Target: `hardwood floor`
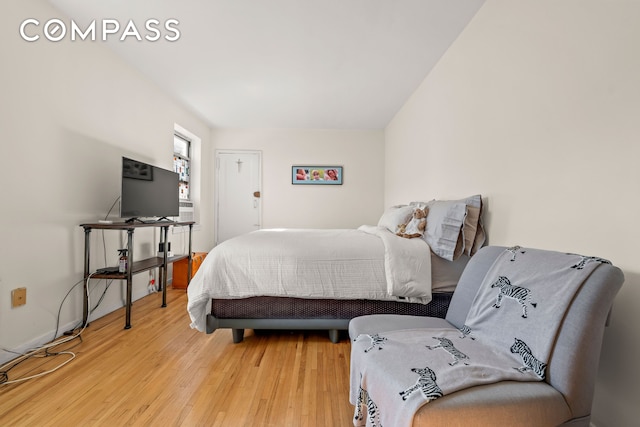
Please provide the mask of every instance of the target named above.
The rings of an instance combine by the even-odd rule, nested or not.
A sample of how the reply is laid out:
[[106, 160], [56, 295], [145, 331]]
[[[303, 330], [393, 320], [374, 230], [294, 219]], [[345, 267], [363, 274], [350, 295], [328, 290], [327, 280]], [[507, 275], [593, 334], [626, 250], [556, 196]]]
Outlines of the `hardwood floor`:
[[[352, 426], [353, 409], [348, 400], [350, 343], [346, 336], [337, 344], [330, 343], [326, 332], [277, 332], [257, 335], [247, 330], [243, 343], [233, 344], [230, 330], [219, 330], [209, 335], [189, 329], [185, 290], [168, 290], [168, 308], [160, 308], [161, 294], [153, 294], [135, 302], [132, 311], [132, 329], [124, 330], [124, 310], [119, 310], [93, 322], [82, 334], [83, 340], [66, 344], [76, 355], [75, 360], [51, 374], [21, 383], [0, 386], [0, 426], [98, 426], [102, 425], [211, 426]], [[31, 359], [21, 364], [9, 373], [10, 380], [49, 369], [70, 356]]]

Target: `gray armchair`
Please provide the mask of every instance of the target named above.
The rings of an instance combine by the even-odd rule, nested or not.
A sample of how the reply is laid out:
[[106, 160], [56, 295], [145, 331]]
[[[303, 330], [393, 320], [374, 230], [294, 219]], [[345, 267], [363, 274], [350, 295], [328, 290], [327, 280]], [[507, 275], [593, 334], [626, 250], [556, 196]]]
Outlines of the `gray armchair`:
[[[415, 415], [413, 421], [414, 426], [572, 426], [589, 426], [592, 402], [605, 324], [614, 299], [624, 280], [623, 274], [619, 268], [605, 264], [596, 269], [583, 284], [572, 302], [562, 323], [548, 363], [546, 380], [537, 382], [506, 381], [472, 387], [449, 394], [423, 405]], [[486, 274], [498, 255], [505, 251], [505, 247], [485, 247], [472, 258], [466, 267], [455, 291], [445, 319], [428, 317], [389, 315], [371, 315], [354, 318], [349, 325], [349, 335], [353, 341], [361, 334], [371, 334], [413, 328], [462, 328], [475, 295]]]

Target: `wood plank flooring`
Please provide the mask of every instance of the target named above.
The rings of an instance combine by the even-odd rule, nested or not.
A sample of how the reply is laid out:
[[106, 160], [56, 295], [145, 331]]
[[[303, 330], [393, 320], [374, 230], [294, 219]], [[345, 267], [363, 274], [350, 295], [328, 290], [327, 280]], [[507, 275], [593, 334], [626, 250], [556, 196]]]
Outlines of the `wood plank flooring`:
[[[76, 359], [52, 374], [18, 384], [0, 385], [0, 425], [6, 426], [269, 426], [352, 426], [353, 409], [348, 400], [350, 343], [346, 336], [337, 344], [330, 343], [327, 332], [278, 332], [257, 334], [247, 330], [243, 343], [233, 344], [230, 330], [219, 330], [209, 335], [189, 329], [185, 290], [168, 289], [168, 307], [160, 308], [161, 294], [153, 294], [135, 302], [132, 311], [132, 329], [124, 330], [124, 310], [119, 310], [93, 322], [82, 334], [83, 340], [63, 345], [76, 354]], [[9, 380], [50, 369], [69, 355], [27, 360], [9, 372]]]

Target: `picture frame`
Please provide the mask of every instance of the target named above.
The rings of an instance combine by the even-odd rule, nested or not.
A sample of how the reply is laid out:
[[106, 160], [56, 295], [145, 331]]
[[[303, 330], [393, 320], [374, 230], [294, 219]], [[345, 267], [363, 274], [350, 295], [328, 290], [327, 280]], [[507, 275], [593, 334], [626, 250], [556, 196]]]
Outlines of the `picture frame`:
[[343, 185], [343, 166], [323, 165], [293, 165], [291, 168], [291, 181], [293, 185]]

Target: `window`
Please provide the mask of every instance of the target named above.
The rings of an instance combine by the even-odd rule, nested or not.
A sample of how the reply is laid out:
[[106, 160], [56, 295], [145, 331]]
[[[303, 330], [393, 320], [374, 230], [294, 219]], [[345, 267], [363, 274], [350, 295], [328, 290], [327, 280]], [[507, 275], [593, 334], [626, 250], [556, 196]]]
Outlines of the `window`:
[[191, 147], [191, 141], [179, 134], [175, 133], [174, 136], [174, 171], [179, 174], [179, 197], [181, 201], [190, 201], [191, 199], [190, 187], [191, 167], [191, 161], [190, 157]]
[[[178, 222], [184, 222], [193, 221], [198, 223], [200, 215], [201, 185], [201, 173], [203, 169], [201, 160], [202, 142], [200, 137], [176, 123], [174, 123], [173, 136], [173, 145], [174, 171], [179, 174], [179, 213]], [[189, 227], [173, 227], [173, 233], [181, 233], [187, 231]], [[195, 224], [193, 229], [198, 229], [199, 225]]]

